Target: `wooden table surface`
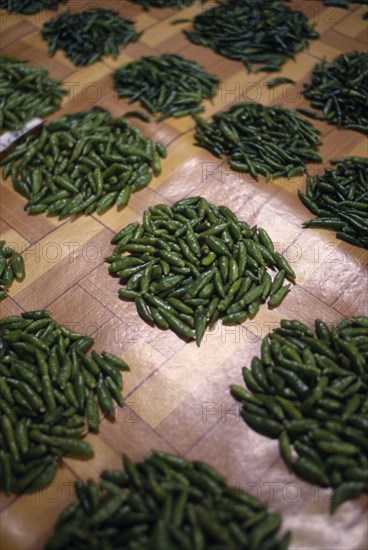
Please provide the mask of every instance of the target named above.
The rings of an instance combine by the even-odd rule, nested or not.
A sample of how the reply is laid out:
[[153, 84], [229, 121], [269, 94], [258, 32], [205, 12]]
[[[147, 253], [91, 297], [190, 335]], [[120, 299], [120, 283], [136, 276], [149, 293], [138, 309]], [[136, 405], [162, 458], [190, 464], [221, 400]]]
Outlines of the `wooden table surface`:
[[[367, 548], [367, 497], [346, 503], [331, 518], [329, 511], [330, 490], [322, 490], [290, 475], [279, 456], [277, 442], [254, 433], [239, 417], [239, 409], [228, 392], [230, 383], [241, 383], [241, 370], [260, 349], [260, 341], [281, 318], [297, 318], [310, 325], [318, 317], [331, 324], [348, 315], [367, 314], [367, 251], [336, 240], [332, 231], [301, 228], [301, 224], [313, 216], [297, 199], [297, 189], [305, 189], [305, 177], [271, 183], [255, 182], [250, 176], [232, 172], [224, 161], [193, 145], [193, 120], [189, 117], [157, 123], [135, 123], [149, 136], [166, 144], [170, 155], [162, 163], [162, 173], [145, 189], [133, 195], [127, 208], [120, 212], [114, 207], [103, 214], [62, 221], [44, 215], [30, 216], [23, 211], [25, 200], [13, 190], [9, 179], [1, 184], [1, 237], [24, 253], [27, 275], [23, 282], [13, 284], [7, 298], [1, 302], [1, 317], [32, 309], [49, 308], [57, 321], [93, 336], [96, 350], [107, 350], [125, 358], [132, 370], [124, 378], [125, 408], [116, 411], [116, 422], [102, 421], [99, 434], [86, 437], [94, 445], [94, 459], [87, 461], [65, 458], [52, 484], [39, 493], [20, 497], [2, 495], [0, 500], [1, 550], [41, 549], [59, 514], [72, 497], [75, 478], [97, 477], [101, 469], [120, 467], [122, 450], [138, 461], [153, 448], [208, 461], [226, 475], [229, 483], [245, 488], [270, 503], [270, 508], [284, 512], [283, 528], [293, 530], [291, 549], [362, 550]], [[103, 259], [112, 249], [110, 241], [115, 232], [131, 221], [141, 220], [144, 209], [158, 203], [169, 203], [196, 194], [235, 210], [239, 218], [265, 228], [297, 272], [297, 283], [280, 307], [272, 311], [263, 306], [255, 318], [237, 327], [223, 327], [219, 321], [205, 336], [200, 350], [194, 343], [186, 343], [173, 334], [146, 326], [137, 315], [134, 304], [118, 300], [118, 280], [109, 276]], [[71, 0], [68, 4], [74, 11], [97, 5], [118, 9], [121, 14], [135, 20], [138, 30], [145, 31], [139, 41], [123, 49], [117, 59], [109, 57], [87, 68], [76, 67], [60, 52], [51, 59], [39, 32], [42, 24], [55, 14], [49, 11], [27, 17], [1, 11], [2, 52], [28, 59], [33, 65], [47, 67], [52, 77], [63, 79], [69, 91], [60, 110], [52, 118], [98, 104], [119, 116], [132, 107], [114, 95], [111, 72], [123, 63], [147, 55], [171, 52], [195, 60], [222, 79], [219, 91], [213, 102], [206, 102], [205, 118], [237, 101], [250, 100], [269, 105], [280, 103], [286, 107], [308, 106], [300, 91], [316, 62], [325, 56], [329, 62], [342, 52], [367, 49], [367, 26], [362, 17], [367, 7], [354, 4], [346, 11], [312, 0], [294, 1], [290, 4], [306, 13], [322, 36], [285, 65], [280, 73], [247, 74], [242, 64], [217, 55], [209, 49], [191, 44], [181, 31], [190, 24], [171, 26], [172, 17], [191, 17], [203, 10], [199, 2], [178, 13], [170, 9], [153, 9], [147, 12], [127, 1], [88, 2]], [[325, 166], [331, 158], [349, 155], [367, 155], [367, 140], [362, 134], [316, 122], [324, 141], [320, 149]], [[294, 79], [297, 84], [268, 89], [265, 83], [279, 74]], [[310, 173], [323, 172], [323, 165], [310, 165]]]

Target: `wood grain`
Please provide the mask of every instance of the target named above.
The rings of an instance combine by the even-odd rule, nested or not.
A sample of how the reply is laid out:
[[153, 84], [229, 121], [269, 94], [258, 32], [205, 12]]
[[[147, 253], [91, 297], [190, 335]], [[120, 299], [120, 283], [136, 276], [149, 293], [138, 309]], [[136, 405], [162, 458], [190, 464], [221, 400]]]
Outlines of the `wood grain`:
[[[331, 325], [347, 315], [368, 314], [367, 252], [337, 240], [328, 230], [305, 230], [300, 226], [312, 216], [297, 198], [297, 190], [305, 188], [305, 178], [281, 179], [275, 183], [255, 182], [249, 175], [232, 172], [224, 161], [193, 145], [193, 120], [188, 118], [167, 120], [160, 124], [135, 122], [147, 135], [166, 144], [170, 155], [162, 163], [162, 174], [151, 182], [149, 187], [133, 195], [128, 207], [119, 212], [115, 207], [103, 214], [59, 222], [53, 217], [27, 215], [23, 209], [25, 200], [6, 181], [1, 184], [1, 236], [25, 253], [27, 276], [23, 282], [12, 285], [7, 299], [1, 302], [1, 317], [47, 306], [57, 320], [94, 337], [96, 350], [108, 350], [125, 358], [133, 369], [124, 379], [125, 408], [116, 411], [115, 423], [103, 418], [98, 436], [88, 436], [95, 449], [95, 457], [88, 462], [66, 458], [53, 483], [42, 492], [26, 497], [0, 496], [0, 545], [3, 550], [41, 550], [61, 509], [74, 497], [70, 484], [78, 477], [96, 477], [102, 469], [119, 467], [122, 450], [140, 461], [153, 447], [208, 461], [226, 475], [229, 482], [253, 492], [284, 513], [284, 529], [293, 529], [292, 549], [367, 550], [367, 498], [344, 504], [332, 518], [328, 514], [330, 492], [312, 486], [289, 474], [280, 458], [276, 443], [253, 432], [240, 420], [238, 407], [228, 392], [230, 383], [241, 383], [241, 370], [259, 350], [260, 339], [282, 318], [298, 318], [310, 325], [317, 316]], [[297, 272], [297, 283], [281, 306], [272, 311], [262, 308], [254, 319], [236, 327], [222, 327], [220, 322], [207, 331], [201, 348], [178, 339], [174, 334], [149, 327], [138, 318], [134, 304], [118, 300], [118, 280], [109, 277], [103, 258], [112, 250], [110, 243], [113, 234], [129, 222], [141, 219], [144, 209], [155, 203], [170, 203], [196, 193], [218, 204], [225, 204], [250, 224], [263, 225]], [[222, 79], [219, 91], [213, 102], [206, 102], [205, 118], [235, 102], [247, 100], [293, 107], [309, 106], [300, 91], [316, 62], [325, 56], [329, 62], [343, 51], [367, 50], [367, 28], [362, 16], [366, 7], [353, 4], [346, 10], [326, 6], [315, 0], [292, 1], [291, 6], [304, 10], [322, 37], [284, 65], [280, 75], [294, 79], [296, 83], [269, 91], [265, 83], [275, 76], [265, 73], [247, 74], [242, 64], [227, 59], [187, 41], [182, 31], [188, 24], [171, 26], [169, 22], [179, 14], [171, 9], [153, 9], [148, 12], [125, 0], [100, 2], [134, 19], [142, 35], [139, 41], [122, 49], [117, 59], [107, 58], [88, 68], [75, 67], [61, 52], [51, 59], [38, 30], [55, 13], [45, 12], [28, 17], [0, 12], [3, 52], [29, 59], [34, 65], [47, 67], [52, 77], [63, 79], [69, 91], [60, 110], [49, 118], [98, 104], [111, 110], [115, 117], [133, 108], [127, 101], [118, 99], [112, 89], [112, 71], [122, 64], [145, 55], [173, 52], [198, 62]], [[323, 165], [309, 165], [310, 173], [320, 173], [331, 157], [368, 153], [365, 136], [319, 122], [315, 125], [321, 130]], [[181, 11], [179, 17], [192, 17], [203, 9], [199, 2]], [[92, 3], [70, 1], [67, 7], [79, 11]]]

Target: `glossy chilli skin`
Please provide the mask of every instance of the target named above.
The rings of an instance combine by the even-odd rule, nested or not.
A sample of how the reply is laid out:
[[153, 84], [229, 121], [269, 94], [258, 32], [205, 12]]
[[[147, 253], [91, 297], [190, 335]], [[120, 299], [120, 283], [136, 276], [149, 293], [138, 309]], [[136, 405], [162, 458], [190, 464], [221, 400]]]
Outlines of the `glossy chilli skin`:
[[65, 115], [45, 125], [39, 134], [27, 134], [2, 160], [4, 178], [11, 177], [15, 189], [28, 199], [24, 209], [31, 214], [46, 213], [57, 215], [61, 219], [82, 213], [86, 214], [105, 211], [114, 204], [122, 209], [128, 203], [131, 193], [140, 190], [149, 184], [153, 175], [158, 175], [161, 170], [161, 156], [167, 156], [165, 147], [144, 136], [138, 128], [129, 124], [126, 117], [113, 118], [107, 109], [97, 107], [92, 109]]
[[[263, 228], [251, 227], [245, 222], [238, 220], [235, 214], [225, 206], [215, 206], [203, 198], [195, 196], [179, 201], [172, 206], [160, 204], [151, 207], [144, 212], [142, 225], [135, 221], [119, 231], [111, 241], [115, 248], [111, 256], [107, 258], [110, 273], [121, 278], [123, 286], [118, 292], [121, 298], [135, 301], [138, 314], [146, 322], [164, 329], [170, 328], [180, 336], [187, 339], [195, 339], [199, 347], [206, 328], [220, 318], [224, 324], [241, 323], [247, 318], [256, 314], [261, 304], [267, 302], [270, 307], [276, 307], [288, 292], [291, 284], [283, 285], [285, 277], [294, 282], [295, 274], [285, 258], [275, 250], [271, 239]], [[271, 275], [275, 269], [277, 273], [273, 280]]]
[[49, 55], [53, 56], [59, 48], [66, 54], [75, 65], [89, 65], [94, 63], [104, 56], [111, 55], [116, 58], [119, 53], [119, 46], [124, 46], [130, 42], [138, 39], [141, 33], [136, 32], [132, 21], [120, 16], [118, 12], [111, 9], [97, 8], [91, 8], [74, 14], [67, 10], [44, 24], [41, 32], [43, 37], [49, 43]]
[[227, 485], [222, 475], [210, 465], [201, 461], [190, 461], [185, 458], [155, 450], [140, 463], [133, 463], [127, 455], [123, 455], [124, 470], [103, 470], [99, 483], [91, 479], [84, 483], [78, 480], [75, 485], [77, 500], [70, 503], [59, 516], [54, 533], [46, 544], [46, 550], [77, 550], [85, 548], [87, 540], [89, 547], [98, 550], [102, 548], [110, 549], [117, 548], [135, 550], [217, 550], [221, 549], [232, 550], [286, 550], [289, 543], [289, 533], [278, 539], [277, 533], [282, 521], [281, 514], [269, 512], [265, 504], [252, 495]]
[[235, 103], [226, 111], [214, 114], [212, 122], [208, 122], [198, 115], [193, 115], [196, 121], [195, 143], [219, 157], [227, 157], [231, 168], [240, 172], [247, 172], [258, 182], [258, 175], [264, 176], [267, 182], [270, 178], [286, 177], [290, 178], [302, 175], [307, 169], [305, 163], [310, 162], [318, 162], [322, 160], [318, 153], [319, 137], [319, 131], [296, 110], [276, 106], [268, 107], [252, 102]]
[[27, 64], [25, 60], [6, 55], [0, 55], [0, 64], [1, 99], [0, 110], [0, 131], [21, 129], [23, 125], [34, 117], [44, 117], [60, 108], [63, 95], [68, 90], [61, 87], [61, 81], [50, 78], [46, 69], [31, 66]]
[[368, 91], [368, 52], [353, 51], [340, 55], [328, 65], [325, 59], [314, 67], [311, 77], [311, 82], [304, 84], [302, 92], [306, 98], [310, 100], [311, 106], [322, 111], [319, 118], [337, 126], [368, 134], [368, 117], [367, 113]]
[[[228, 58], [241, 61], [244, 63], [249, 72], [268, 71], [276, 71], [280, 69], [284, 62], [305, 48], [308, 44], [309, 39], [314, 39], [319, 37], [318, 33], [314, 31], [305, 14], [299, 11], [292, 10], [282, 2], [270, 0], [229, 0], [220, 5], [204, 11], [195, 17], [193, 21], [193, 30], [184, 31], [189, 40], [196, 44], [209, 47], [218, 53]], [[260, 65], [254, 71], [254, 64]]]
[[368, 317], [359, 316], [344, 319], [334, 327], [329, 327], [321, 320], [315, 320], [315, 336], [309, 327], [299, 321], [282, 320], [279, 327], [263, 339], [261, 347], [261, 357], [254, 357], [249, 368], [243, 367], [243, 377], [248, 389], [235, 385], [231, 387], [232, 395], [243, 404], [241, 414], [248, 426], [263, 435], [279, 440], [280, 453], [288, 468], [306, 481], [325, 487], [332, 487], [334, 491], [331, 503], [331, 513], [344, 501], [368, 492], [368, 392]]
[[356, 246], [368, 249], [368, 159], [361, 157], [353, 156], [340, 159], [332, 159], [333, 167], [327, 167], [323, 175], [317, 175], [313, 177], [307, 176], [306, 194], [298, 191], [299, 198], [303, 203], [316, 217], [302, 225], [307, 228], [320, 227], [336, 230], [336, 237]]
[[8, 288], [10, 287], [14, 280], [21, 281], [25, 275], [25, 271], [24, 260], [21, 254], [10, 247], [6, 246], [6, 242], [3, 240], [0, 241], [0, 300], [6, 297]]
[[211, 98], [216, 94], [219, 84], [219, 79], [206, 71], [194, 61], [189, 61], [178, 55], [172, 54], [164, 54], [157, 56], [148, 56], [126, 64], [117, 69], [114, 74], [115, 88], [120, 97], [130, 97], [130, 102], [139, 101], [151, 113], [155, 115], [161, 111], [161, 115], [156, 118], [158, 122], [170, 116], [179, 117], [205, 110], [201, 103], [206, 99]]
[[52, 481], [62, 456], [67, 453], [87, 458], [93, 454], [92, 445], [80, 439], [89, 431], [98, 431], [100, 409], [106, 416], [114, 415], [114, 401], [122, 407], [123, 399], [121, 392], [122, 381], [121, 370], [130, 370], [123, 360], [107, 352], [86, 354], [87, 349], [94, 343], [92, 339], [55, 322], [47, 310], [38, 310], [0, 319], [0, 488], [8, 494], [12, 492], [35, 492]]

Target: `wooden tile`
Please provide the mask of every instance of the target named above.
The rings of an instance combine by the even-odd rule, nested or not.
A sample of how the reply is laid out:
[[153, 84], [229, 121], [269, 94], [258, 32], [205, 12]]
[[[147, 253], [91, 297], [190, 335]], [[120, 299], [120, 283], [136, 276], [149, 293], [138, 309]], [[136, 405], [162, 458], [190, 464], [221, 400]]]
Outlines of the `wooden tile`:
[[23, 310], [19, 306], [19, 305], [15, 303], [11, 296], [9, 296], [5, 299], [2, 299], [0, 303], [0, 311], [1, 317], [5, 317], [15, 315], [19, 315], [21, 314]]
[[6, 245], [12, 248], [19, 253], [23, 253], [27, 249], [30, 244], [26, 239], [15, 230], [11, 227], [6, 224], [7, 227], [0, 231], [0, 240], [6, 240]]
[[[278, 455], [277, 442], [261, 436], [250, 429], [243, 421], [237, 422], [234, 415], [227, 414], [225, 420], [216, 424], [212, 430], [193, 447], [187, 455], [192, 460], [204, 460], [216, 468], [225, 475], [229, 484], [251, 491], [258, 488], [254, 485], [263, 472], [268, 469], [276, 462]], [[233, 441], [233, 445], [229, 445], [229, 440]], [[234, 469], [234, 464], [238, 465]]]
[[56, 300], [48, 305], [52, 313], [54, 319], [59, 323], [66, 325], [74, 331], [83, 333], [89, 335], [93, 334], [98, 328], [110, 319], [112, 315], [105, 307], [92, 296], [84, 291], [79, 285], [75, 285]]
[[67, 224], [65, 232], [55, 231], [52, 235], [45, 238], [28, 250], [25, 259], [26, 267], [30, 273], [18, 287], [15, 295], [17, 303], [26, 309], [46, 306], [65, 292], [84, 275], [93, 270], [103, 260], [102, 251], [106, 241], [106, 230], [102, 229], [100, 225], [80, 217], [80, 222], [75, 226], [80, 231], [76, 234], [72, 224]]
[[[54, 479], [48, 486], [39, 492], [18, 497], [13, 503], [2, 512], [1, 517], [0, 528], [2, 547], [7, 550], [11, 550], [21, 548], [41, 548], [51, 534], [53, 526], [57, 518], [66, 505], [73, 499], [73, 491], [72, 489], [75, 478], [67, 468], [60, 466]], [[26, 514], [23, 512], [27, 510]]]
[[316, 232], [313, 230], [303, 231], [303, 235], [298, 243], [300, 260], [299, 265], [304, 267], [299, 270], [298, 282], [301, 285], [325, 303], [332, 304], [336, 297], [336, 293], [340, 293], [358, 273], [362, 292], [365, 286], [365, 276], [364, 271], [361, 265], [362, 258], [366, 257], [364, 252], [357, 247], [348, 244], [336, 239], [333, 232], [327, 230], [323, 230]]
[[334, 30], [339, 32], [351, 38], [361, 40], [366, 42], [367, 36], [367, 25], [366, 20], [363, 19], [363, 15], [366, 11], [366, 7], [360, 6], [359, 8], [350, 13], [334, 25]]
[[[239, 365], [245, 366], [250, 364], [252, 354], [256, 353], [259, 348], [259, 337], [257, 333], [262, 334], [262, 327], [249, 324], [250, 328], [243, 326], [225, 327], [220, 322], [205, 333], [204, 340], [210, 344], [216, 338], [222, 342], [226, 341], [231, 342], [236, 351], [222, 364], [217, 367], [206, 380], [195, 388], [182, 400], [174, 404], [173, 411], [156, 426], [156, 431], [168, 437], [170, 441], [174, 441], [179, 453], [185, 454], [218, 423], [229, 421], [240, 422], [239, 405], [232, 397], [229, 390], [229, 380], [235, 384], [243, 384], [241, 373]], [[192, 377], [192, 371], [199, 369], [196, 363], [186, 364], [187, 376]]]
[[34, 243], [54, 229], [56, 225], [61, 226], [63, 222], [58, 222], [55, 217], [47, 217], [43, 215], [37, 215], [35, 216], [27, 214], [24, 210], [24, 206], [26, 202], [25, 198], [11, 188], [10, 180], [1, 186], [1, 201], [3, 206], [2, 211], [2, 216], [9, 226], [16, 229], [19, 234], [29, 242]]
[[[134, 392], [134, 398], [139, 404], [140, 415], [154, 428], [199, 385], [205, 381], [218, 366], [225, 362], [232, 352], [232, 346], [230, 342], [223, 342], [216, 333], [210, 342], [202, 342], [201, 348], [197, 348], [195, 342], [190, 342], [165, 363], [155, 375], [150, 378]], [[187, 365], [192, 365], [190, 376], [184, 375]], [[221, 355], [218, 354], [218, 346], [221, 342]]]
[[[368, 272], [366, 268], [357, 274], [346, 288], [341, 289], [341, 294], [338, 295], [333, 303], [333, 307], [346, 316], [361, 314], [362, 315], [367, 315], [368, 309]], [[363, 283], [365, 278], [365, 284]]]
[[17, 41], [22, 39], [25, 36], [35, 33], [35, 28], [31, 25], [26, 22], [17, 23], [17, 18], [15, 17], [9, 18], [6, 16], [4, 21], [1, 22], [2, 32], [2, 40], [1, 44], [2, 48], [5, 48]]
[[149, 454], [152, 449], [161, 450], [168, 452], [175, 452], [175, 448], [168, 442], [153, 430], [141, 419], [139, 406], [133, 398], [130, 398], [122, 409], [118, 409], [117, 420], [114, 424], [108, 424], [107, 420], [101, 424], [100, 431], [100, 436], [104, 443], [110, 447], [120, 458], [123, 452], [127, 453], [132, 460], [141, 461], [144, 457], [144, 455]]
[[28, 41], [23, 40], [14, 42], [9, 45], [4, 52], [17, 58], [30, 59], [32, 60], [31, 66], [46, 68], [49, 72], [50, 77], [62, 80], [66, 79], [73, 74], [73, 66], [61, 62], [49, 56], [45, 50], [38, 47], [37, 48], [38, 38], [34, 46]]

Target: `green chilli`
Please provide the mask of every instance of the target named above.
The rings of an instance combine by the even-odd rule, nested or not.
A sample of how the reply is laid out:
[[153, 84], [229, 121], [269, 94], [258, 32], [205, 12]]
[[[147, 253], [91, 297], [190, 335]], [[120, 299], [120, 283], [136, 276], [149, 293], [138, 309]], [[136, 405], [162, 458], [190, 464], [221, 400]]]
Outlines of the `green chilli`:
[[315, 336], [311, 329], [301, 321], [283, 319], [278, 327], [263, 339], [261, 347], [261, 358], [254, 357], [249, 368], [243, 367], [243, 376], [247, 389], [236, 385], [231, 386], [231, 393], [242, 405], [241, 415], [250, 428], [270, 438], [278, 438], [280, 453], [289, 470], [311, 483], [334, 489], [331, 505], [331, 513], [346, 500], [357, 497], [362, 493], [368, 493], [368, 440], [366, 435], [368, 427], [367, 416], [368, 409], [367, 392], [368, 388], [367, 349], [367, 329], [368, 317], [358, 316], [345, 319], [331, 329], [318, 318], [315, 322]]
[[310, 100], [311, 106], [322, 111], [320, 117], [330, 124], [368, 134], [368, 119], [366, 106], [368, 99], [368, 75], [367, 70], [368, 52], [351, 51], [353, 52], [344, 53], [335, 58], [329, 65], [325, 58], [313, 68], [310, 83], [305, 83], [302, 92], [306, 98]]
[[135, 31], [133, 22], [121, 16], [116, 10], [101, 8], [91, 8], [77, 13], [72, 13], [68, 10], [48, 21], [43, 25], [41, 33], [43, 37], [49, 44], [49, 55], [53, 56], [59, 48], [66, 54], [75, 65], [88, 65], [94, 63], [106, 55], [119, 56], [119, 47], [139, 38], [140, 34]]
[[210, 99], [216, 94], [219, 84], [219, 79], [215, 76], [206, 72], [200, 65], [193, 61], [189, 61], [176, 54], [164, 54], [157, 56], [143, 57], [136, 61], [130, 62], [118, 68], [114, 74], [115, 88], [119, 96], [131, 98], [131, 101], [140, 101], [142, 106], [154, 115], [161, 113], [157, 120], [159, 121], [171, 116], [181, 116], [202, 110], [201, 103], [206, 99]]
[[127, 455], [123, 455], [124, 470], [104, 470], [98, 483], [90, 479], [85, 482], [78, 480], [75, 485], [77, 500], [66, 507], [59, 517], [54, 532], [46, 543], [46, 550], [61, 550], [82, 545], [87, 541], [99, 549], [103, 538], [103, 545], [110, 548], [130, 547], [142, 550], [172, 548], [239, 548], [286, 550], [291, 535], [287, 532], [281, 539], [278, 533], [282, 519], [280, 514], [270, 512], [264, 503], [241, 489], [228, 486], [223, 476], [213, 466], [201, 461], [192, 461], [160, 451], [153, 451], [140, 463], [134, 463]]
[[[67, 92], [67, 89], [61, 87], [61, 81], [50, 78], [46, 69], [31, 66], [27, 64], [25, 60], [6, 55], [0, 55], [0, 80], [2, 84], [0, 112], [0, 131], [7, 130], [16, 130], [21, 128], [30, 120], [34, 117], [44, 117], [60, 108], [63, 95]], [[37, 181], [32, 184], [37, 190]], [[8, 4], [14, 4], [14, 2], [5, 2]], [[33, 176], [37, 179], [37, 172]]]
[[67, 453], [77, 456], [87, 457], [94, 453], [90, 443], [80, 440], [89, 430], [98, 432], [100, 410], [107, 414], [112, 414], [115, 402], [123, 406], [121, 370], [130, 370], [124, 360], [108, 352], [97, 353], [93, 350], [91, 356], [87, 355], [87, 349], [93, 344], [93, 340], [56, 322], [47, 310], [25, 312], [20, 316], [12, 316], [0, 320], [0, 406], [1, 412], [0, 435], [0, 464], [3, 472], [0, 476], [0, 488], [7, 492], [37, 491], [53, 479], [62, 456]]
[[334, 159], [330, 162], [336, 166], [326, 168], [323, 175], [307, 176], [307, 182], [306, 195], [298, 190], [299, 198], [303, 203], [316, 217], [302, 225], [307, 228], [317, 227], [336, 230], [336, 237], [358, 247], [368, 249], [368, 222], [367, 218], [368, 206], [368, 160], [363, 157], [352, 156], [341, 159]]
[[[300, 11], [292, 10], [283, 3], [276, 0], [265, 2], [261, 0], [229, 0], [202, 12], [193, 19], [193, 30], [184, 30], [186, 37], [196, 44], [209, 47], [225, 57], [243, 62], [249, 71], [276, 71], [280, 69], [284, 62], [306, 47], [309, 39], [315, 39], [320, 36], [314, 31], [305, 14]], [[258, 69], [254, 69], [254, 64], [258, 65]]]
[[[105, 259], [110, 264], [109, 271], [113, 276], [120, 277], [123, 288], [118, 291], [121, 299], [134, 300], [139, 316], [150, 325], [155, 325], [164, 330], [170, 328], [182, 338], [195, 340], [199, 347], [207, 326], [211, 325], [220, 317], [225, 324], [242, 323], [246, 318], [254, 316], [263, 302], [271, 307], [278, 305], [289, 290], [290, 285], [280, 288], [286, 275], [294, 283], [295, 274], [288, 262], [282, 255], [274, 251], [272, 240], [264, 229], [255, 226], [251, 228], [246, 222], [240, 220], [225, 206], [218, 207], [199, 197], [191, 197], [177, 202], [171, 207], [159, 204], [151, 207], [143, 213], [143, 223], [128, 226], [117, 233], [110, 242], [115, 246], [113, 253]], [[273, 278], [266, 268], [272, 269], [276, 274]]]
[[[306, 163], [322, 161], [317, 151], [320, 132], [307, 120], [296, 111], [279, 106], [268, 107], [252, 102], [241, 102], [233, 105], [226, 111], [214, 114], [212, 122], [207, 122], [198, 115], [193, 115], [196, 121], [195, 144], [208, 150], [217, 157], [224, 156], [228, 158], [230, 168], [242, 172], [247, 172], [257, 181], [260, 174], [266, 179], [284, 177], [289, 178], [303, 174], [306, 170]], [[261, 241], [272, 255], [272, 251], [267, 247], [268, 241], [264, 235]]]
[[[0, 164], [4, 166], [3, 175], [12, 179], [14, 188], [28, 199], [24, 209], [30, 213], [49, 213], [62, 219], [83, 213], [103, 212], [116, 203], [120, 209], [126, 205], [132, 193], [148, 185], [153, 175], [158, 175], [161, 168], [159, 151], [156, 143], [143, 135], [137, 127], [130, 125], [125, 117], [113, 118], [107, 110], [99, 107], [65, 115], [44, 125], [37, 133], [29, 133], [21, 138], [14, 148], [0, 160]], [[129, 232], [126, 236], [128, 242], [130, 238]]]
[[25, 267], [24, 260], [21, 254], [12, 248], [6, 245], [5, 241], [0, 241], [0, 299], [7, 297], [8, 289], [12, 284], [14, 279], [20, 281], [25, 277]]

